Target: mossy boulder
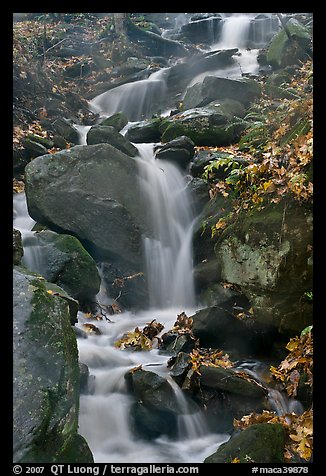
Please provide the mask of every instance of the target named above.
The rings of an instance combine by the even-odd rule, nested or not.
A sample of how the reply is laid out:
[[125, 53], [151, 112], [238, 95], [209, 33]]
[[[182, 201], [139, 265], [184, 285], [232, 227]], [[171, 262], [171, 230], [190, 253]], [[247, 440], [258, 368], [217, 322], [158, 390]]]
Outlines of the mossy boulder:
[[[309, 29], [292, 17], [286, 24], [287, 32], [283, 29], [276, 34], [272, 39], [268, 47], [267, 54], [267, 62], [275, 69], [279, 69], [289, 65], [296, 64], [301, 60], [306, 59], [310, 49], [311, 39], [311, 34]], [[291, 40], [287, 33], [288, 32], [291, 38]]]
[[94, 462], [91, 453], [84, 439], [78, 435], [79, 379], [78, 352], [76, 338], [70, 323], [69, 303], [58, 294], [49, 292], [45, 279], [16, 266], [14, 273], [13, 302], [14, 306], [13, 347], [14, 358], [13, 367], [13, 398], [14, 402], [13, 411], [14, 461], [20, 463], [79, 462]]
[[160, 126], [162, 122], [162, 118], [154, 118], [138, 122], [130, 127], [128, 129], [125, 135], [127, 139], [134, 143], [155, 142], [159, 142], [161, 137]]
[[215, 453], [205, 459], [203, 463], [231, 463], [235, 458], [239, 459], [241, 463], [251, 462], [256, 463], [284, 463], [285, 431], [281, 424], [274, 424], [262, 423], [252, 425], [246, 429], [235, 435], [227, 442], [222, 444]]
[[[65, 290], [82, 304], [93, 301], [100, 288], [100, 277], [94, 260], [85, 249], [77, 238], [66, 234], [61, 234], [48, 230], [42, 231], [33, 233], [33, 235], [26, 237], [24, 243], [26, 247], [37, 247], [38, 259], [31, 261], [29, 268], [34, 271], [39, 273], [49, 281], [57, 284]], [[26, 265], [30, 264], [27, 261]]]
[[241, 213], [236, 222], [224, 230], [215, 246], [216, 257], [221, 262], [221, 273], [222, 281], [226, 281], [240, 287], [242, 291], [249, 299], [253, 306], [255, 319], [260, 322], [278, 327], [279, 332], [290, 335], [299, 332], [304, 328], [312, 323], [312, 307], [304, 298], [304, 293], [312, 288], [312, 259], [311, 255], [312, 233], [312, 211], [310, 205], [300, 204], [294, 200], [289, 199], [278, 204], [267, 205], [263, 210], [254, 210], [249, 213]]
[[99, 125], [104, 126], [110, 126], [114, 127], [117, 131], [119, 131], [124, 128], [127, 124], [128, 122], [128, 118], [121, 112], [119, 112], [112, 115], [101, 121], [100, 121]]
[[162, 135], [162, 142], [167, 142], [180, 136], [187, 136], [198, 146], [220, 146], [229, 145], [239, 139], [243, 127], [237, 123], [233, 124], [236, 118], [244, 116], [244, 109], [240, 102], [229, 99], [220, 100], [211, 102], [204, 107], [191, 109], [172, 116], [162, 123], [161, 127]]

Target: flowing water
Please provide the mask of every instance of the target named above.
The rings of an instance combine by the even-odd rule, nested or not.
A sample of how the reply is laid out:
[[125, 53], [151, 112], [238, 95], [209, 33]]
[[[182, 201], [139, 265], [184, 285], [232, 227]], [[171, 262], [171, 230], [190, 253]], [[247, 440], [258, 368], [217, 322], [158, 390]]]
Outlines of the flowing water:
[[165, 68], [151, 74], [149, 78], [121, 85], [99, 95], [90, 102], [90, 109], [94, 112], [104, 115], [109, 116], [117, 112], [122, 112], [127, 116], [130, 121], [136, 121], [151, 117], [154, 113], [158, 113], [163, 106], [166, 95]]
[[[203, 412], [190, 410], [188, 401], [179, 387], [169, 376], [167, 365], [167, 356], [154, 349], [149, 352], [137, 352], [126, 349], [122, 351], [114, 346], [115, 342], [127, 332], [137, 327], [141, 328], [154, 319], [164, 325], [163, 333], [171, 329], [181, 311], [191, 316], [196, 310], [193, 276], [192, 251], [192, 235], [195, 219], [187, 193], [185, 178], [177, 166], [169, 162], [156, 160], [153, 151], [154, 144], [135, 144], [140, 155], [132, 160], [137, 160], [143, 205], [147, 211], [152, 233], [143, 237], [143, 249], [149, 286], [150, 308], [136, 313], [126, 312], [110, 316], [110, 320], [97, 321], [96, 325], [103, 335], [89, 335], [87, 339], [78, 338], [79, 355], [80, 361], [88, 365], [90, 371], [89, 392], [80, 397], [79, 432], [85, 437], [94, 455], [95, 462], [134, 463], [200, 463], [221, 444], [229, 439], [229, 435], [213, 433], [209, 430]], [[176, 438], [161, 437], [151, 441], [145, 441], [135, 436], [130, 412], [134, 399], [127, 391], [124, 376], [127, 371], [139, 365], [166, 378], [174, 391], [180, 411], [178, 419], [178, 433]], [[158, 112], [164, 101], [166, 94], [165, 70], [163, 69], [146, 79], [114, 88], [95, 98], [90, 105], [93, 110], [105, 116], [122, 110], [131, 121], [137, 121]], [[256, 52], [246, 56], [244, 47], [251, 16], [238, 15], [225, 18], [220, 41], [214, 48], [240, 47], [242, 66], [236, 70], [216, 71], [217, 75], [239, 76], [244, 65], [252, 72], [257, 69]], [[35, 222], [28, 217], [24, 193], [14, 197], [15, 218], [14, 226], [22, 231], [26, 265], [35, 269], [37, 258], [32, 256], [30, 251], [33, 246], [31, 229]], [[275, 402], [278, 414], [289, 410], [289, 403], [280, 397], [278, 391], [270, 390], [270, 401]], [[104, 304], [112, 302], [106, 293], [103, 281], [97, 302]], [[86, 135], [90, 126], [76, 126], [81, 138], [81, 144], [86, 144]], [[86, 314], [79, 312], [77, 326], [83, 329], [83, 324], [88, 322]], [[258, 374], [246, 366], [246, 371]]]

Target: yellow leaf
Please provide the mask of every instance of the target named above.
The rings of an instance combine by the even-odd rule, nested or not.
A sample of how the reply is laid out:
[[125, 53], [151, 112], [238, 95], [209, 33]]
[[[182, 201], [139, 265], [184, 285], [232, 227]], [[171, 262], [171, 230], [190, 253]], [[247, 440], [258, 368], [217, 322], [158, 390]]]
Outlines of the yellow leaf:
[[230, 462], [233, 463], [240, 463], [240, 459], [237, 457], [236, 457]]

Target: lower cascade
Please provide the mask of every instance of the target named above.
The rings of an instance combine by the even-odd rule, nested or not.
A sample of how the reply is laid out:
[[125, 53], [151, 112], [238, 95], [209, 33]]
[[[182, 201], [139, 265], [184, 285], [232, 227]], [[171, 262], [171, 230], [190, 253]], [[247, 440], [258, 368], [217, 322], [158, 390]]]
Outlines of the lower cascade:
[[[167, 161], [156, 160], [153, 151], [153, 144], [137, 144], [139, 152], [138, 160], [140, 188], [143, 194], [141, 198], [148, 212], [148, 220], [152, 223], [153, 236], [144, 236], [143, 246], [150, 301], [150, 309], [134, 314], [127, 312], [115, 315], [112, 323], [96, 324], [104, 335], [98, 336], [89, 335], [88, 339], [78, 339], [80, 361], [88, 365], [90, 374], [94, 376], [92, 394], [82, 395], [80, 402], [80, 433], [84, 436], [91, 448], [96, 462], [144, 462], [148, 463], [181, 462], [200, 462], [215, 449], [217, 444], [228, 440], [229, 435], [225, 434], [217, 435], [208, 431], [205, 418], [200, 410], [196, 411], [191, 410], [182, 390], [169, 375], [166, 364], [167, 356], [154, 349], [149, 352], [137, 352], [126, 349], [122, 351], [114, 347], [114, 343], [125, 333], [136, 327], [142, 327], [154, 319], [164, 324], [166, 331], [172, 327], [178, 314], [185, 310], [189, 313], [194, 313], [195, 298], [192, 268], [192, 231], [195, 218], [191, 209], [184, 177], [176, 165]], [[136, 438], [132, 428], [131, 412], [134, 399], [128, 394], [124, 376], [129, 370], [141, 365], [144, 370], [150, 370], [166, 378], [172, 388], [179, 406], [176, 438], [160, 437], [151, 442], [142, 441]], [[85, 320], [81, 315], [80, 328]], [[99, 296], [99, 301], [104, 298]]]

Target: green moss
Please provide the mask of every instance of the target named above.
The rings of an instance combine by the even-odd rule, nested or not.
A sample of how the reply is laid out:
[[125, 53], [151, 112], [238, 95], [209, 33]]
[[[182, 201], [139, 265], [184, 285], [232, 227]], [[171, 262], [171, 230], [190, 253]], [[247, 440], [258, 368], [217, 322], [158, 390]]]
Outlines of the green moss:
[[205, 459], [204, 463], [230, 463], [233, 459], [238, 458], [241, 463], [249, 462], [260, 463], [283, 463], [284, 461], [285, 432], [281, 424], [275, 424], [261, 423], [252, 425], [233, 437], [226, 443], [222, 444], [214, 454]]

